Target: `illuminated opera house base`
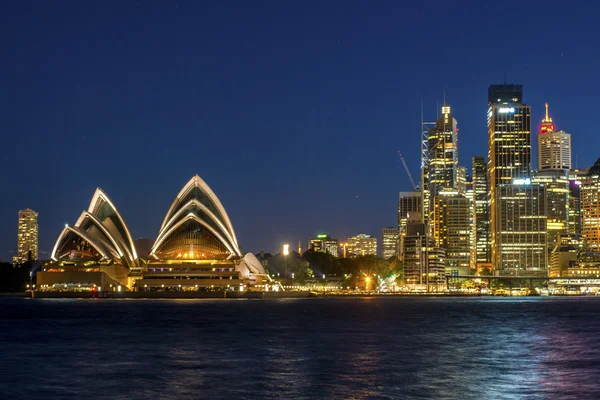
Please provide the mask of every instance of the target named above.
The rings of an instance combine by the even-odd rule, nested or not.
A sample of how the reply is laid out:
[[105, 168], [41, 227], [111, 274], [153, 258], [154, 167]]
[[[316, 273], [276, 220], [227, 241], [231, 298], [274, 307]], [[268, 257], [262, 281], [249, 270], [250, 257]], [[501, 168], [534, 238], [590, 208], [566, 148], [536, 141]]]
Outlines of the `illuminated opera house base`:
[[127, 226], [112, 202], [101, 189], [97, 189], [88, 208], [73, 226], [66, 225], [57, 239], [51, 257], [37, 274], [38, 291], [243, 291], [257, 289], [267, 289], [273, 284], [262, 265], [252, 253], [242, 255], [232, 224], [223, 206], [215, 194], [197, 174], [186, 184], [173, 201], [165, 216], [157, 237], [147, 257], [139, 257]]

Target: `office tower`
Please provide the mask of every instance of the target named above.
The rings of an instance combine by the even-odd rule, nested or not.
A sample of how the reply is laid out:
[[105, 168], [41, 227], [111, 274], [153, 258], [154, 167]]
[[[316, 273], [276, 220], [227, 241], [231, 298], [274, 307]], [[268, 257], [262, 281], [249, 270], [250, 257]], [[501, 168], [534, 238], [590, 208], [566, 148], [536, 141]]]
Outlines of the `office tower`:
[[487, 165], [483, 156], [475, 156], [472, 160], [473, 201], [474, 205], [473, 222], [473, 245], [475, 256], [475, 263], [477, 268], [491, 268], [490, 221], [489, 198], [489, 191]]
[[522, 103], [522, 85], [505, 84], [499, 85], [490, 85], [488, 92], [488, 112], [487, 116], [488, 134], [488, 170], [490, 193], [491, 222], [490, 226], [491, 236], [491, 254], [493, 262], [493, 269], [502, 267], [496, 263], [501, 259], [496, 245], [500, 242], [496, 236], [501, 232], [499, 228], [500, 223], [499, 216], [496, 211], [500, 209], [495, 203], [499, 197], [496, 192], [498, 186], [510, 184], [514, 179], [521, 180], [530, 178], [531, 170], [531, 148], [530, 107]]
[[397, 255], [398, 240], [399, 234], [399, 229], [395, 227], [382, 228], [382, 241], [381, 250], [382, 258], [389, 259]]
[[529, 179], [515, 179], [512, 184], [501, 184], [496, 189], [496, 198], [494, 202], [495, 209], [493, 211], [498, 218], [497, 231], [493, 239], [493, 247], [497, 250], [492, 254], [493, 264], [501, 275], [519, 275], [524, 276], [543, 275], [547, 273], [548, 262], [546, 202], [546, 188], [542, 185], [532, 185]]
[[420, 214], [422, 210], [422, 193], [419, 191], [412, 192], [399, 192], [398, 211], [398, 224], [399, 232], [401, 233], [405, 231], [408, 214], [412, 212], [416, 212]]
[[600, 258], [600, 157], [588, 171], [586, 175], [581, 177], [581, 227], [582, 235], [586, 240], [589, 251]]
[[471, 214], [470, 216], [471, 200], [455, 191], [441, 191], [434, 199], [432, 225], [433, 234], [437, 247], [445, 248], [446, 268], [446, 275], [470, 275], [471, 228]]
[[18, 212], [18, 242], [17, 255], [13, 257], [13, 262], [18, 263], [23, 263], [29, 260], [38, 260], [38, 213], [31, 209], [27, 208]]
[[474, 196], [473, 183], [471, 175], [467, 173], [466, 191], [464, 195], [469, 201], [469, 244], [470, 252], [469, 250], [470, 268], [472, 270], [477, 270], [476, 259], [476, 248], [474, 245], [474, 225], [475, 207]]
[[338, 257], [338, 239], [332, 239], [329, 235], [325, 234], [318, 234], [316, 238], [311, 239], [309, 243], [309, 248], [314, 251], [318, 252], [322, 252], [330, 254], [335, 257]]
[[429, 212], [426, 219], [428, 222], [432, 215], [433, 210], [432, 206], [435, 196], [441, 191], [445, 189], [456, 189], [458, 185], [458, 132], [456, 119], [452, 117], [450, 107], [445, 103], [442, 109], [442, 113], [441, 117], [437, 119], [435, 126], [428, 131], [428, 170], [429, 178], [428, 182], [429, 198]]
[[544, 170], [536, 171], [532, 173], [531, 183], [535, 185], [543, 185], [546, 190], [546, 209], [548, 241], [548, 249], [550, 253], [558, 243], [560, 237], [566, 237], [569, 233], [569, 185], [568, 170]]
[[555, 132], [555, 126], [548, 114], [548, 103], [545, 103], [546, 113], [545, 117], [542, 121], [538, 137], [538, 167], [540, 171], [547, 170], [569, 170], [571, 167], [571, 135], [561, 130]]
[[578, 170], [571, 170], [569, 173], [569, 191], [568, 214], [568, 229], [569, 235], [581, 235], [581, 177], [584, 175], [582, 171]]
[[443, 291], [446, 289], [445, 266], [445, 250], [436, 246], [434, 238], [426, 233], [428, 230], [423, 222], [420, 213], [415, 213], [411, 212], [408, 216], [405, 235], [401, 236], [400, 251], [400, 259], [403, 263], [405, 285], [412, 291], [419, 291], [432, 292]]
[[466, 167], [462, 166], [458, 166], [457, 169], [457, 184], [456, 188], [459, 194], [465, 194], [467, 189], [467, 184], [469, 180], [469, 177], [466, 170]]
[[351, 257], [361, 256], [368, 255], [377, 255], [377, 239], [366, 234], [361, 234], [347, 239], [347, 254]]

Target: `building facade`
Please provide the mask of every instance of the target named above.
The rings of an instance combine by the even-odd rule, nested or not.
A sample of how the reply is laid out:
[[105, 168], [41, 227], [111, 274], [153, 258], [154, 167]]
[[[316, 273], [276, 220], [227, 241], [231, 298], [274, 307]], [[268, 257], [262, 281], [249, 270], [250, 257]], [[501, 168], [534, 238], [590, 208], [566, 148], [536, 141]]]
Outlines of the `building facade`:
[[547, 219], [548, 249], [550, 253], [557, 244], [561, 237], [566, 237], [569, 233], [569, 200], [570, 194], [568, 172], [567, 170], [551, 170], [536, 171], [532, 173], [531, 183], [534, 185], [543, 185], [546, 190], [546, 213]]
[[398, 252], [399, 229], [394, 227], [388, 227], [382, 229], [381, 252], [382, 258], [387, 259], [397, 256]]
[[531, 139], [530, 106], [523, 103], [523, 96], [522, 85], [506, 84], [499, 85], [490, 85], [488, 92], [488, 111], [487, 115], [488, 137], [488, 171], [490, 194], [490, 206], [491, 258], [495, 269], [501, 268], [497, 261], [502, 259], [497, 244], [502, 241], [496, 237], [501, 230], [500, 225], [501, 221], [498, 212], [501, 208], [495, 202], [502, 197], [497, 195], [497, 188], [501, 185], [511, 184], [514, 179], [529, 179], [531, 174]]
[[600, 257], [600, 157], [588, 171], [586, 175], [581, 177], [581, 229], [582, 235], [587, 242], [587, 246], [590, 252]]
[[470, 274], [471, 262], [470, 258], [471, 252], [471, 202], [469, 198], [456, 192], [443, 191], [434, 197], [434, 209], [432, 222], [433, 226], [433, 234], [437, 247], [445, 249], [446, 271], [446, 275], [466, 275]]
[[494, 236], [494, 246], [496, 250], [493, 254], [493, 263], [498, 274], [503, 275], [529, 276], [546, 275], [548, 266], [548, 252], [546, 202], [546, 188], [542, 185], [534, 185], [528, 180], [516, 180], [511, 184], [499, 185], [496, 190], [495, 211], [498, 218], [497, 230]]
[[349, 257], [363, 256], [368, 255], [377, 255], [377, 238], [371, 236], [366, 234], [360, 234], [353, 237], [347, 238], [347, 253]]
[[490, 219], [489, 200], [489, 189], [487, 167], [484, 156], [475, 156], [472, 160], [473, 203], [473, 227], [472, 244], [476, 268], [486, 268], [491, 267]]
[[398, 211], [398, 227], [400, 234], [406, 231], [406, 225], [408, 218], [409, 213], [418, 213], [421, 215], [423, 205], [422, 200], [422, 193], [419, 191], [412, 192], [399, 192]]
[[412, 291], [435, 292], [441, 292], [446, 290], [445, 259], [445, 250], [436, 246], [435, 239], [427, 234], [427, 227], [422, 221], [421, 213], [410, 213], [408, 218], [406, 234], [402, 236], [399, 249], [400, 259], [403, 263], [404, 275], [404, 282], [407, 288]]
[[18, 230], [17, 251], [17, 255], [13, 257], [13, 263], [23, 263], [29, 260], [38, 260], [38, 213], [31, 209], [27, 208], [18, 212]]
[[328, 253], [335, 257], [339, 257], [339, 247], [338, 240], [332, 238], [326, 234], [318, 234], [316, 238], [311, 239], [309, 243], [309, 248], [314, 251]]

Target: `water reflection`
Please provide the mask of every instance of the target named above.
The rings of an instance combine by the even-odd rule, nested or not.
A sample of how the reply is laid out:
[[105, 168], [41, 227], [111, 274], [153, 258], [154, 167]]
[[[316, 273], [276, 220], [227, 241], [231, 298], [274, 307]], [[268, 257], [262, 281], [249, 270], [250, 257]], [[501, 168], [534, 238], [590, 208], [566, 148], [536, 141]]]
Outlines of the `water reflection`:
[[0, 299], [0, 344], [3, 350], [3, 364], [11, 366], [0, 377], [0, 388], [4, 398], [168, 398], [187, 399], [235, 397], [239, 398], [302, 399], [324, 398], [455, 399], [538, 399], [600, 398], [600, 345], [597, 333], [600, 327], [600, 299], [577, 298], [497, 299], [493, 298], [459, 299], [400, 298], [396, 299], [313, 299], [286, 301], [76, 301], [28, 301], [13, 299]]

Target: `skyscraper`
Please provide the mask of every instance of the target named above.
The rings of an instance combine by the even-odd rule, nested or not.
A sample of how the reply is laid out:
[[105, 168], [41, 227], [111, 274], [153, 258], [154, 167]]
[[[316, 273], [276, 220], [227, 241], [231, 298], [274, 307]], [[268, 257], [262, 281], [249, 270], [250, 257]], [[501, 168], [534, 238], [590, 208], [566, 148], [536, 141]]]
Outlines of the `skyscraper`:
[[433, 215], [432, 221], [433, 227], [433, 234], [437, 247], [445, 248], [446, 268], [446, 275], [466, 275], [470, 274], [471, 232], [471, 217], [470, 213], [471, 205], [471, 200], [465, 196], [455, 191], [442, 191], [434, 198]]
[[382, 258], [389, 259], [397, 255], [399, 233], [399, 229], [394, 227], [382, 228], [382, 239], [381, 250]]
[[586, 176], [583, 176], [581, 180], [581, 226], [582, 236], [586, 239], [588, 250], [600, 257], [600, 157], [589, 170]]
[[577, 170], [571, 170], [569, 173], [569, 192], [568, 215], [568, 231], [569, 235], [581, 235], [581, 171]]
[[429, 178], [428, 182], [429, 198], [429, 216], [425, 219], [429, 222], [432, 215], [434, 198], [441, 191], [445, 189], [457, 189], [458, 183], [458, 136], [457, 121], [451, 114], [451, 108], [445, 103], [442, 109], [442, 115], [437, 120], [435, 126], [428, 131], [428, 170]]
[[542, 121], [538, 137], [538, 167], [540, 171], [547, 170], [569, 170], [571, 167], [571, 135], [561, 130], [555, 132], [555, 126], [548, 114], [548, 103], [545, 103], [546, 113], [545, 117]]
[[456, 188], [459, 194], [465, 194], [467, 190], [467, 185], [469, 181], [469, 177], [467, 173], [466, 167], [462, 166], [458, 166], [457, 169], [457, 183]]
[[503, 259], [498, 253], [497, 244], [501, 242], [497, 237], [501, 231], [498, 211], [502, 209], [495, 203], [500, 197], [496, 194], [498, 185], [510, 185], [514, 179], [521, 180], [530, 178], [531, 170], [531, 142], [530, 107], [522, 102], [522, 85], [506, 84], [499, 85], [490, 85], [488, 92], [488, 112], [487, 116], [488, 134], [488, 171], [490, 191], [491, 229], [491, 249], [494, 268], [500, 268], [499, 261]]
[[546, 201], [546, 188], [542, 185], [532, 185], [529, 179], [514, 180], [512, 184], [503, 184], [496, 187], [493, 215], [497, 216], [497, 230], [493, 238], [493, 248], [497, 251], [493, 253], [493, 264], [501, 275], [546, 275], [548, 266], [548, 259]]
[[566, 237], [569, 233], [569, 198], [570, 194], [568, 172], [567, 170], [552, 170], [548, 169], [546, 170], [534, 171], [530, 182], [535, 185], [540, 184], [544, 186], [546, 190], [546, 215], [547, 219], [548, 247], [550, 253], [558, 243], [560, 237]]
[[38, 213], [31, 209], [27, 208], [18, 212], [18, 242], [17, 255], [12, 258], [15, 263], [21, 263], [25, 262], [31, 258], [31, 260], [38, 260]]
[[487, 165], [483, 156], [476, 156], [472, 159], [473, 193], [474, 212], [473, 217], [473, 245], [475, 256], [475, 263], [477, 268], [488, 267], [491, 261], [490, 226], [489, 191]]

